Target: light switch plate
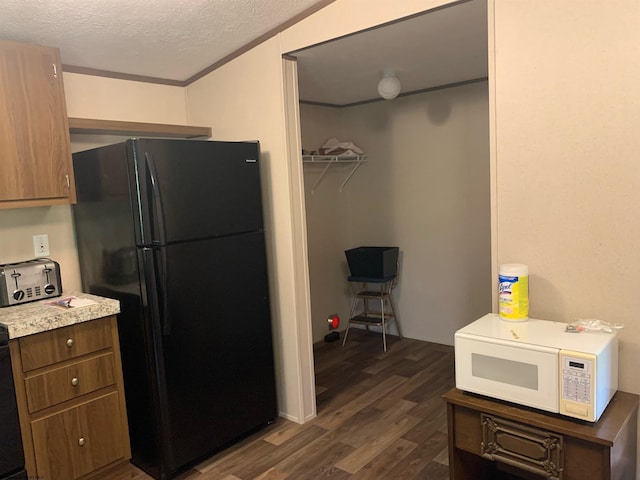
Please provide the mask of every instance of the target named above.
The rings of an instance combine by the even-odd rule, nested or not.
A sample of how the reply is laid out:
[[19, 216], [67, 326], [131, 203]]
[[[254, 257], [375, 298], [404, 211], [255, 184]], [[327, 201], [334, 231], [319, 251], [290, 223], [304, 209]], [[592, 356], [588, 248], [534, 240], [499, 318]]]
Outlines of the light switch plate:
[[36, 257], [46, 257], [50, 255], [49, 243], [48, 234], [41, 234], [39, 235], [34, 235], [33, 238], [34, 252]]

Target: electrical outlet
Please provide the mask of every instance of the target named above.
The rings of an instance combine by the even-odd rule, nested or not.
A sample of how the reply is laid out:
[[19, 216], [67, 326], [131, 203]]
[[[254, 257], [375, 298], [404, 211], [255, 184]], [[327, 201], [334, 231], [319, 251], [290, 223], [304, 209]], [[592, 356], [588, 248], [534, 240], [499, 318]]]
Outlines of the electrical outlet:
[[34, 235], [33, 240], [35, 256], [38, 257], [46, 257], [50, 255], [49, 243], [48, 234], [42, 234], [40, 235]]

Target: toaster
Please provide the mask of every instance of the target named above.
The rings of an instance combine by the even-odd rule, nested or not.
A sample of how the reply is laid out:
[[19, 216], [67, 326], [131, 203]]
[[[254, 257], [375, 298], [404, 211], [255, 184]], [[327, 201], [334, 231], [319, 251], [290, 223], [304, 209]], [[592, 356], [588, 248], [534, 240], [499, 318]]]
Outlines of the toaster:
[[62, 295], [62, 289], [59, 263], [46, 258], [39, 258], [31, 260], [0, 265], [0, 308]]

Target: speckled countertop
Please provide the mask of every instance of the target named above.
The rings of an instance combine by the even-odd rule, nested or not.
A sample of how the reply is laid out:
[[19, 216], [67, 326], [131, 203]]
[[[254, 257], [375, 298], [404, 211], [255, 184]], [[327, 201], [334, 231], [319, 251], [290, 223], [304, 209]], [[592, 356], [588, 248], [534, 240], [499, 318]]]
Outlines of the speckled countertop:
[[[12, 339], [42, 332], [119, 313], [120, 309], [119, 301], [84, 293], [72, 292], [66, 292], [61, 296], [14, 306], [0, 308], [0, 323], [8, 328], [9, 338]], [[95, 304], [78, 307], [67, 308], [49, 305], [49, 303], [72, 296], [95, 301]]]

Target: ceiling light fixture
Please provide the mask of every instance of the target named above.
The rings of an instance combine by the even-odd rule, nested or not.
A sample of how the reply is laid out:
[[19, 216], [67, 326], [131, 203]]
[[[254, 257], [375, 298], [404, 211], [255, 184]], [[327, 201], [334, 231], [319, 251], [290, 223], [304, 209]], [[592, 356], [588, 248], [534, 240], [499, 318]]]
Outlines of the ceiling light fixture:
[[395, 76], [395, 72], [387, 69], [383, 73], [382, 77], [378, 84], [378, 92], [381, 97], [388, 100], [393, 99], [397, 97], [401, 90], [401, 84], [397, 77]]

